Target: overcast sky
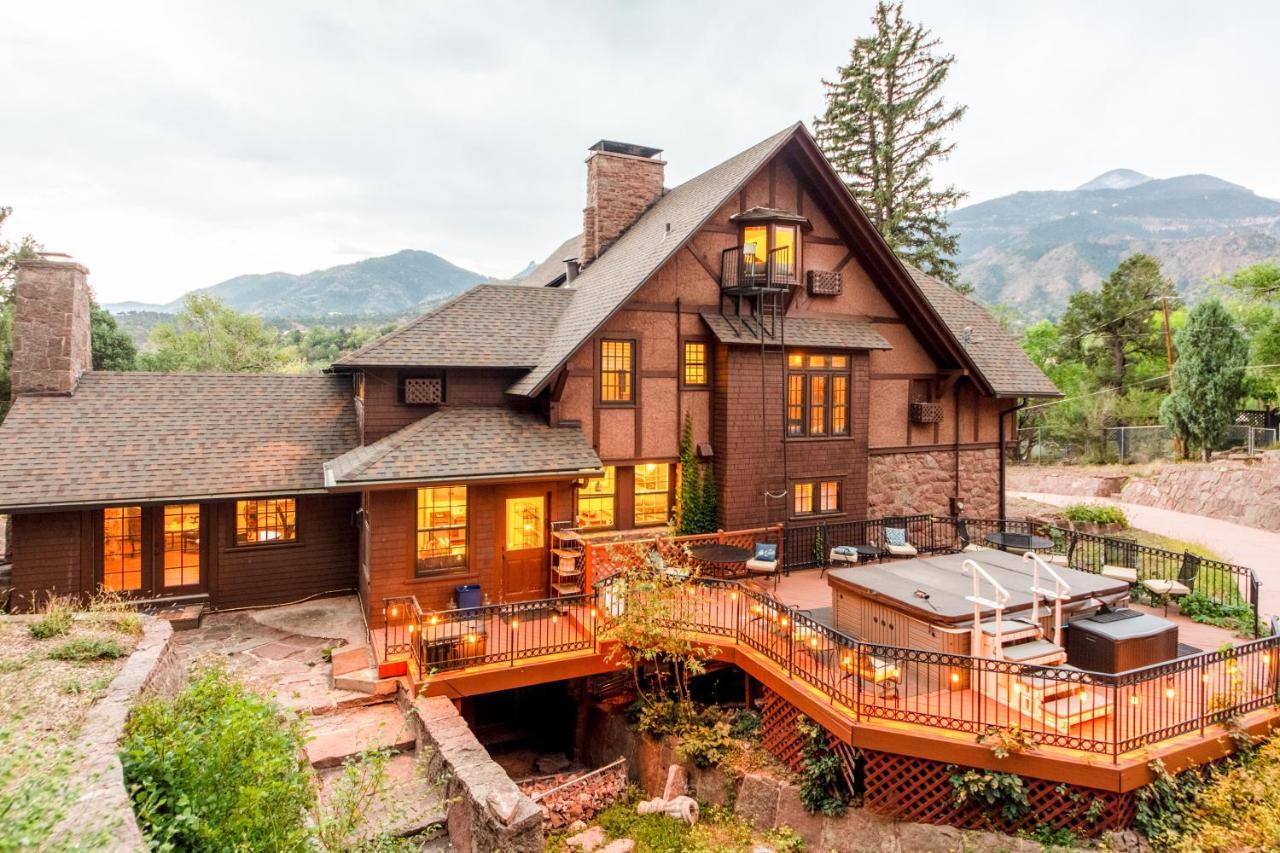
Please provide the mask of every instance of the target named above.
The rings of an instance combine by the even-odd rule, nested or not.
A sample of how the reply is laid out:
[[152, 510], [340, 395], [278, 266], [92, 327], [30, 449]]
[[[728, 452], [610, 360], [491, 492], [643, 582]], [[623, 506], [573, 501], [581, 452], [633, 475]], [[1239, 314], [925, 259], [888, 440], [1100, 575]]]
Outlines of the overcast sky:
[[[581, 227], [587, 145], [602, 137], [665, 148], [668, 185], [679, 183], [796, 120], [810, 121], [822, 108], [821, 77], [833, 75], [856, 35], [866, 32], [873, 2], [603, 3], [263, 2], [151, 3], [0, 0], [0, 75], [5, 91], [0, 130], [0, 205], [16, 209], [5, 233], [32, 233], [50, 249], [69, 252], [88, 266], [100, 301], [166, 301], [189, 289], [247, 272], [302, 272], [408, 248], [427, 249], [481, 273], [507, 277]], [[956, 135], [959, 147], [937, 174], [981, 200], [1023, 189], [1069, 189], [1110, 168], [1128, 167], [1159, 177], [1204, 171], [1280, 199], [1280, 118], [1275, 51], [1280, 5], [1274, 2], [970, 2], [907, 0], [908, 16], [926, 23], [958, 59], [946, 94], [970, 109]]]

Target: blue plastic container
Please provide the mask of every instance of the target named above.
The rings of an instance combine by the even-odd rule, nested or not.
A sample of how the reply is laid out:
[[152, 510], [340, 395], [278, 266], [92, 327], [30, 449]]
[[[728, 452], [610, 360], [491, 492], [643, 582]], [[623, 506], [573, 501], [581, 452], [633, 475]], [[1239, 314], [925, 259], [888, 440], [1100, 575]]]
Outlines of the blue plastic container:
[[477, 584], [458, 585], [455, 590], [457, 601], [457, 607], [460, 609], [477, 608], [482, 605], [481, 585]]

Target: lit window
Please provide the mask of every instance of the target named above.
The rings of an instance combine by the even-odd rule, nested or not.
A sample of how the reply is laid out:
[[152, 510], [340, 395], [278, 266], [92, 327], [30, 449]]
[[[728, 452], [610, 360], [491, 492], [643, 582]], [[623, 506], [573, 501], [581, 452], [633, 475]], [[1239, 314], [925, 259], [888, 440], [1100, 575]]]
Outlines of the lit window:
[[635, 466], [635, 525], [665, 524], [669, 519], [670, 503], [670, 465], [662, 463], [649, 463]]
[[794, 514], [799, 515], [808, 514], [813, 512], [813, 483], [797, 483], [794, 487]]
[[417, 490], [417, 546], [415, 573], [420, 576], [465, 569], [467, 564], [467, 486], [424, 487]]
[[790, 437], [806, 437], [846, 436], [850, 434], [850, 360], [848, 355], [798, 352], [788, 352], [786, 434]]
[[775, 224], [771, 225], [748, 225], [743, 228], [741, 252], [744, 278], [753, 279], [767, 276], [769, 283], [792, 282], [798, 280], [798, 242], [797, 231], [795, 225]]
[[768, 241], [768, 226], [749, 226], [743, 229], [743, 249], [742, 253], [744, 261], [749, 264], [764, 264], [769, 250]]
[[236, 544], [241, 545], [287, 542], [296, 540], [296, 504], [293, 498], [245, 500], [236, 502]]
[[825, 481], [820, 484], [820, 511], [824, 513], [838, 512], [840, 508], [840, 483], [837, 481]]
[[703, 342], [686, 341], [683, 346], [684, 376], [684, 384], [692, 386], [703, 386], [708, 384], [707, 353], [707, 344]]
[[605, 466], [603, 477], [587, 479], [577, 490], [576, 525], [580, 528], [611, 528], [615, 526], [616, 492], [616, 470], [614, 466]]
[[163, 531], [163, 586], [168, 587], [194, 586], [200, 583], [200, 565], [201, 543], [200, 504], [170, 504], [163, 507], [162, 523]]
[[142, 510], [140, 506], [107, 507], [103, 511], [103, 575], [102, 584], [105, 589], [116, 591], [134, 591], [142, 589]]
[[633, 346], [632, 341], [604, 340], [600, 346], [600, 396], [602, 402], [633, 402], [634, 371]]

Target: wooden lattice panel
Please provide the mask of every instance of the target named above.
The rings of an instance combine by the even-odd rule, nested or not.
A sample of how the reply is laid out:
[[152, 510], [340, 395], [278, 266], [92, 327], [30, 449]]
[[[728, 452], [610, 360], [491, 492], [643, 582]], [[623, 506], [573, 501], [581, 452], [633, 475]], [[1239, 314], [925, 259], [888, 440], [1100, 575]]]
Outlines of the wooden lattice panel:
[[842, 274], [838, 271], [824, 271], [810, 270], [807, 275], [810, 295], [840, 295], [842, 288]]
[[[766, 688], [762, 694], [761, 717], [761, 742], [766, 750], [792, 771], [798, 773], [803, 770], [803, 755], [804, 739], [798, 730], [797, 722], [800, 712], [782, 696]], [[855, 789], [856, 750], [828, 731], [828, 744], [841, 759], [841, 771], [851, 791]]]
[[443, 403], [443, 380], [439, 378], [410, 378], [404, 380], [404, 400], [407, 405], [437, 405]]
[[[1010, 833], [1043, 825], [1067, 829], [1079, 837], [1095, 837], [1103, 832], [1125, 829], [1133, 822], [1137, 801], [1132, 793], [1119, 793], [1022, 777], [1031, 809], [1027, 816], [1017, 821], [1006, 820], [997, 811], [972, 804], [956, 807], [950, 777], [966, 770], [943, 762], [875, 751], [863, 751], [864, 806], [872, 811], [910, 822], [951, 825], [968, 829], [995, 829]], [[1092, 806], [1097, 814], [1095, 820], [1090, 820], [1087, 814]]]

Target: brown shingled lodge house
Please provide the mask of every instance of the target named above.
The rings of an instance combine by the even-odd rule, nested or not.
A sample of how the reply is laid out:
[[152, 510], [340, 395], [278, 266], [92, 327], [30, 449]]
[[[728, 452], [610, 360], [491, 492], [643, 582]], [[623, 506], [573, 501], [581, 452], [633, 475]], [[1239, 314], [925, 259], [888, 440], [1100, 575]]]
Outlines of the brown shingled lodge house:
[[0, 511], [12, 514], [11, 559], [15, 606], [29, 605], [45, 592], [125, 591], [141, 599], [204, 602], [212, 609], [275, 603], [357, 589], [376, 627], [386, 597], [411, 594], [426, 608], [446, 607], [460, 584], [477, 584], [492, 602], [542, 598], [552, 589], [550, 525], [558, 521], [585, 534], [662, 528], [672, 516], [681, 422], [691, 416], [696, 446], [714, 470], [722, 528], [930, 513], [1002, 514], [1002, 439], [1018, 401], [1058, 393], [981, 306], [900, 261], [872, 227], [806, 129], [797, 123], [671, 190], [657, 149], [603, 141], [589, 149], [583, 228], [521, 282], [481, 284], [337, 362], [322, 376], [104, 373], [89, 364], [87, 269], [61, 255], [22, 263], [17, 288], [12, 408], [0, 431]]

